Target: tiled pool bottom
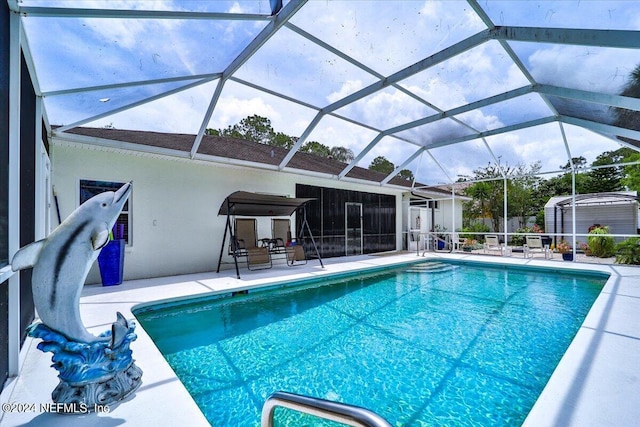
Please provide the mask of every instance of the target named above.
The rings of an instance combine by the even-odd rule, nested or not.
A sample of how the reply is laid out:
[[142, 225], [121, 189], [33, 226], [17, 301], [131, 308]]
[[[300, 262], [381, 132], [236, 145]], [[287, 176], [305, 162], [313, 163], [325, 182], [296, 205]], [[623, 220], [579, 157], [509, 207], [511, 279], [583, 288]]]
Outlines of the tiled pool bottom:
[[387, 271], [379, 276], [340, 281], [335, 284], [317, 283], [307, 286], [258, 293], [229, 299], [208, 300], [140, 312], [136, 315], [213, 425], [258, 425], [260, 409], [268, 394], [280, 389], [368, 407], [396, 425], [516, 425], [521, 424], [604, 284], [604, 276], [572, 276], [541, 270], [486, 268], [429, 263], [417, 268]]

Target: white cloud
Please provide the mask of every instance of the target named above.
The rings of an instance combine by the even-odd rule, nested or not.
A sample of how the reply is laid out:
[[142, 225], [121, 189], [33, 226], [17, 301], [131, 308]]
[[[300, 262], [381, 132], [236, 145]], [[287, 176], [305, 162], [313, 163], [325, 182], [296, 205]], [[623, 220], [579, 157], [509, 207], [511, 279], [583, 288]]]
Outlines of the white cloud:
[[341, 86], [338, 91], [333, 92], [329, 94], [326, 98], [329, 103], [333, 103], [363, 88], [363, 83], [359, 80], [346, 80]]
[[256, 114], [270, 119], [273, 123], [281, 120], [281, 115], [279, 111], [268, 104], [262, 98], [239, 99], [232, 96], [225, 96], [220, 98], [214, 115], [210, 123], [210, 127], [218, 129], [225, 128], [230, 124], [234, 124], [249, 116]]

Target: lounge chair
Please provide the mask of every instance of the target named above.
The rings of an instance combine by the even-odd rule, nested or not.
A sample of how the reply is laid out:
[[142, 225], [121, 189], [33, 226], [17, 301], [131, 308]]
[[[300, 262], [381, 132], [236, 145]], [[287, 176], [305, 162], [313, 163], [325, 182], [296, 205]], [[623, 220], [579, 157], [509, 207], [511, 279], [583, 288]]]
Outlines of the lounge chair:
[[287, 264], [290, 266], [303, 264], [307, 264], [307, 260], [304, 248], [299, 239], [292, 239], [290, 221], [287, 219], [272, 219], [272, 245], [271, 250], [277, 253], [286, 252]]
[[462, 248], [465, 244], [466, 239], [461, 237], [458, 233], [453, 233], [452, 238], [452, 248], [454, 251], [458, 251], [462, 249]]
[[256, 219], [250, 218], [235, 219], [235, 256], [247, 256], [247, 266], [249, 270], [254, 270], [272, 268], [272, 263], [269, 248], [263, 246], [259, 247], [257, 243], [257, 226]]
[[299, 243], [293, 242], [291, 246], [287, 246], [286, 250], [287, 256], [287, 262], [289, 266], [299, 265], [306, 264], [307, 262], [306, 254], [303, 246]]
[[545, 255], [545, 259], [553, 259], [553, 254], [548, 245], [543, 245], [541, 236], [525, 236], [526, 243], [525, 243], [523, 252], [525, 258], [532, 258], [535, 253], [541, 253]]
[[286, 246], [291, 243], [291, 228], [289, 219], [275, 219], [275, 217], [272, 221], [272, 229], [271, 250], [277, 253], [281, 253], [285, 252]]
[[499, 251], [501, 255], [504, 253], [504, 247], [499, 241], [499, 239], [497, 235], [486, 235], [485, 238], [485, 242], [483, 245], [484, 251], [485, 253], [495, 251]]

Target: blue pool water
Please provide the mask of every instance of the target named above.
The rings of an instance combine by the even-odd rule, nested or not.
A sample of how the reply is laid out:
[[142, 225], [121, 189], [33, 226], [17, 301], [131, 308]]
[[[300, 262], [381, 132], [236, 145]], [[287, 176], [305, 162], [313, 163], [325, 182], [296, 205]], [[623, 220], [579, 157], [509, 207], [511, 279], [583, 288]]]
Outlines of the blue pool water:
[[[270, 290], [229, 298], [203, 299], [149, 307], [135, 311], [141, 325], [147, 331], [213, 426], [258, 426], [263, 401], [274, 391], [280, 390], [354, 404], [373, 410], [395, 426], [480, 426], [521, 425], [606, 281], [604, 276], [565, 274], [543, 270], [509, 269], [429, 262], [374, 274]], [[287, 425], [295, 415], [287, 410], [276, 410], [281, 425]], [[307, 418], [300, 425], [326, 425]]]

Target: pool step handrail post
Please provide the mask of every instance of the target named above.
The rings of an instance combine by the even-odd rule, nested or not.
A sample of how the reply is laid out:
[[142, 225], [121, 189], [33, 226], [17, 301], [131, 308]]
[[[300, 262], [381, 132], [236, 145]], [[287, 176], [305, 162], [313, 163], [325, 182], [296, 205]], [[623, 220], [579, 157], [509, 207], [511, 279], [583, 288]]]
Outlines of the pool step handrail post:
[[388, 422], [378, 415], [367, 409], [356, 406], [313, 397], [295, 394], [281, 391], [277, 391], [267, 398], [262, 408], [261, 421], [261, 427], [273, 427], [273, 417], [276, 407], [283, 407], [318, 417], [352, 426], [361, 427], [393, 427]]

